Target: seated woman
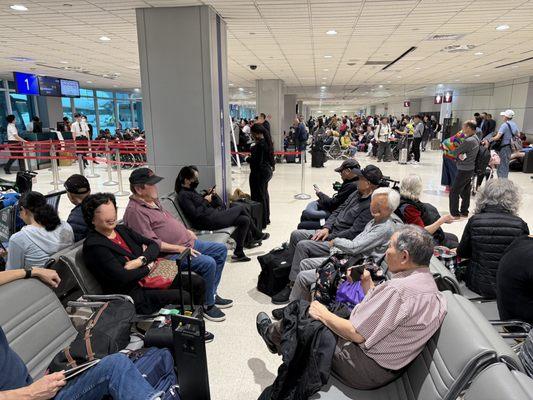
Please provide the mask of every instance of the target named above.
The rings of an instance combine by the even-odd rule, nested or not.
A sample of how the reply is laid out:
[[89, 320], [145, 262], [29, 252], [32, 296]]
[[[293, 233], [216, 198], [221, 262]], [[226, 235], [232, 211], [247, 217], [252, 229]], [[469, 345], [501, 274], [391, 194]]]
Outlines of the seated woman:
[[[82, 206], [83, 216], [89, 228], [89, 232], [83, 246], [83, 256], [85, 263], [102, 287], [106, 294], [123, 294], [131, 296], [134, 300], [137, 312], [141, 314], [150, 314], [169, 304], [178, 304], [181, 300], [177, 278], [171, 285], [169, 289], [150, 289], [141, 287], [139, 281], [150, 273], [151, 268], [159, 253], [159, 247], [155, 242], [138, 234], [126, 226], [117, 224], [117, 216], [116, 201], [114, 195], [109, 193], [97, 193], [84, 199]], [[202, 304], [205, 297], [205, 286], [202, 278], [197, 275], [192, 275], [192, 288], [188, 286], [188, 279], [183, 279], [184, 299], [184, 304], [190, 304], [190, 298], [192, 294], [194, 304]]]
[[454, 221], [451, 215], [440, 216], [437, 210], [432, 205], [420, 202], [420, 195], [422, 191], [422, 181], [419, 175], [411, 174], [404, 178], [400, 184], [400, 189], [401, 201], [396, 213], [406, 224], [414, 224], [426, 229], [434, 238], [438, 245], [442, 245], [451, 248], [457, 247], [458, 243], [458, 238], [453, 234], [444, 232], [441, 227], [444, 223], [450, 223]]
[[243, 251], [244, 247], [251, 248], [259, 246], [269, 237], [269, 233], [263, 233], [255, 224], [251, 216], [247, 210], [243, 205], [238, 204], [233, 207], [226, 209], [222, 201], [213, 188], [207, 193], [202, 195], [196, 191], [199, 183], [198, 172], [195, 166], [186, 166], [181, 169], [175, 181], [175, 190], [178, 195], [178, 201], [181, 208], [186, 215], [194, 224], [194, 229], [207, 230], [215, 230], [229, 227], [230, 226], [236, 226], [236, 230], [233, 234], [236, 244], [232, 260], [236, 262], [245, 262], [250, 260]]
[[50, 258], [54, 254], [74, 243], [74, 236], [72, 228], [67, 222], [61, 221], [57, 213], [52, 206], [48, 205], [45, 198], [41, 193], [35, 192], [29, 192], [22, 194], [19, 202], [20, 216], [26, 225], [18, 232], [12, 235], [9, 240], [8, 258], [5, 270], [9, 270], [27, 267], [43, 267]]
[[458, 256], [469, 260], [465, 278], [467, 287], [480, 295], [491, 299], [496, 298], [496, 285], [499, 263], [503, 255], [513, 240], [520, 236], [529, 234], [527, 223], [517, 216], [520, 202], [520, 193], [518, 187], [511, 181], [507, 179], [494, 179], [488, 181], [477, 194], [474, 215], [469, 219], [456, 252]]

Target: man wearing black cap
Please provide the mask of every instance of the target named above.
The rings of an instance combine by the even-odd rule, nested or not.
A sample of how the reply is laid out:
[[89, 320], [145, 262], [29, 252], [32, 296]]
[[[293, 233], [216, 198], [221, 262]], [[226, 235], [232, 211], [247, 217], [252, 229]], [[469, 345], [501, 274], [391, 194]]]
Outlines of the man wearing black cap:
[[306, 208], [302, 213], [301, 221], [297, 229], [318, 229], [321, 227], [320, 220], [326, 220], [330, 215], [334, 211], [357, 189], [358, 176], [355, 172], [360, 169], [359, 163], [353, 159], [347, 159], [334, 171], [340, 173], [343, 182], [338, 191], [335, 195], [331, 197], [324, 193], [316, 186], [314, 187], [316, 195], [319, 199], [308, 204]]
[[358, 189], [339, 207], [335, 210], [327, 220], [323, 228], [316, 231], [308, 230], [296, 230], [291, 233], [289, 249], [293, 255], [291, 270], [289, 277], [290, 282], [288, 286], [272, 297], [272, 303], [277, 304], [284, 304], [288, 302], [292, 286], [300, 270], [301, 261], [308, 258], [324, 257], [329, 255], [329, 249], [328, 242], [336, 238], [344, 238], [352, 240], [363, 231], [366, 225], [372, 218], [370, 207], [371, 196], [374, 190], [378, 188], [382, 180], [383, 175], [380, 169], [373, 165], [369, 165], [355, 174], [359, 175]]
[[67, 196], [72, 204], [75, 206], [71, 211], [67, 220], [73, 230], [75, 243], [86, 238], [88, 232], [88, 228], [84, 220], [82, 212], [81, 203], [91, 192], [89, 181], [82, 175], [78, 174], [71, 175], [65, 182], [64, 186], [67, 192]]
[[138, 168], [132, 172], [129, 179], [132, 195], [124, 213], [124, 224], [138, 233], [156, 242], [159, 246], [160, 252], [169, 255], [173, 259], [187, 248], [191, 248], [191, 270], [200, 275], [205, 281], [205, 289], [204, 317], [210, 321], [219, 322], [225, 320], [225, 314], [219, 309], [233, 306], [233, 301], [218, 296], [217, 291], [221, 278], [227, 255], [227, 249], [225, 244], [200, 241], [193, 232], [187, 229], [182, 222], [177, 220], [160, 205], [156, 184], [163, 179], [148, 168]]

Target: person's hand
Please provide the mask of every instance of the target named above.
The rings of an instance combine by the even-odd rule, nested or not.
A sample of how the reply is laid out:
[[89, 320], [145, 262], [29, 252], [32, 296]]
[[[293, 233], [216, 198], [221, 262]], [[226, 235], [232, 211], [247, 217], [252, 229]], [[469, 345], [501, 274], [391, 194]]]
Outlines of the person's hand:
[[329, 312], [325, 306], [319, 302], [315, 300], [310, 304], [309, 311], [309, 316], [314, 319], [319, 321], [323, 321], [324, 316]]
[[32, 276], [37, 278], [47, 285], [53, 288], [57, 288], [61, 280], [59, 276], [55, 270], [40, 268], [33, 268], [32, 271]]
[[372, 283], [371, 275], [370, 271], [365, 268], [363, 273], [361, 277], [361, 284], [368, 284]]
[[32, 400], [46, 400], [54, 398], [57, 393], [66, 383], [64, 372], [58, 372], [44, 376], [27, 387], [29, 393]]
[[188, 231], [190, 235], [193, 240], [197, 240], [198, 239], [196, 234], [193, 231], [189, 230]]
[[125, 262], [127, 263], [123, 267], [127, 270], [133, 270], [138, 268], [142, 266], [142, 261], [138, 258]]
[[192, 257], [196, 257], [202, 254], [198, 251], [192, 248], [190, 249], [191, 251], [190, 253]]
[[446, 215], [445, 215], [440, 218], [442, 223], [446, 223], [449, 224], [457, 221], [459, 220], [450, 214]]
[[329, 229], [327, 228], [323, 228], [321, 229], [316, 231], [312, 237], [311, 236], [311, 240], [318, 241], [322, 241], [326, 239], [329, 234]]
[[449, 252], [452, 254], [457, 255], [457, 248], [452, 248], [454, 249], [449, 249]]
[[209, 195], [204, 196], [204, 199], [209, 203], [213, 202], [212, 201], [212, 194], [207, 194]]

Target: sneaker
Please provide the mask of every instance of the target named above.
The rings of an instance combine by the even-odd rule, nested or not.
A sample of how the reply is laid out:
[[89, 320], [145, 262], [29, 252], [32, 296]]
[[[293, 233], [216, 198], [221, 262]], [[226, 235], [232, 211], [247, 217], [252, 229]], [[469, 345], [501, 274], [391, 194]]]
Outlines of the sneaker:
[[265, 342], [268, 348], [271, 353], [276, 354], [277, 352], [275, 345], [271, 342], [267, 335], [267, 331], [269, 326], [272, 322], [266, 313], [260, 312], [256, 318], [256, 327], [259, 334]]
[[221, 298], [218, 294], [216, 295], [215, 296], [215, 304], [219, 309], [223, 309], [232, 307], [233, 305], [233, 300]]
[[232, 261], [235, 262], [247, 262], [252, 260], [243, 253], [241, 254], [233, 254], [231, 257]]
[[214, 339], [214, 334], [210, 333], [212, 332], [205, 331], [204, 338], [205, 343], [209, 343], [213, 341]]
[[281, 305], [289, 303], [289, 297], [291, 292], [291, 288], [287, 285], [286, 287], [272, 297], [272, 303], [277, 305]]
[[270, 235], [269, 233], [263, 233], [263, 234], [261, 238], [262, 241], [269, 239]]
[[279, 308], [272, 310], [272, 315], [275, 320], [281, 320], [283, 317], [283, 309], [285, 308]]
[[225, 314], [215, 305], [204, 308], [204, 310], [203, 315], [205, 319], [215, 322], [221, 322], [225, 320], [226, 318]]

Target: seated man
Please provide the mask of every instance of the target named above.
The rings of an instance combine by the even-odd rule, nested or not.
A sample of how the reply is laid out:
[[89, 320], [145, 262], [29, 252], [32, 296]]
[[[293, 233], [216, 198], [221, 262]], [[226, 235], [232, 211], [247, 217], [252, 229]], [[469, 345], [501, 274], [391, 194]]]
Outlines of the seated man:
[[306, 208], [302, 213], [301, 222], [298, 226], [298, 229], [317, 229], [321, 228], [320, 219], [326, 220], [332, 212], [336, 210], [353, 192], [357, 190], [357, 185], [358, 177], [355, 171], [360, 170], [360, 165], [355, 159], [347, 159], [340, 166], [334, 170], [340, 174], [343, 182], [339, 190], [334, 196], [330, 197], [324, 193], [315, 185], [315, 190], [318, 200], [309, 203]]
[[[99, 400], [108, 395], [117, 400], [143, 399], [150, 400], [167, 400], [178, 398], [173, 387], [165, 393], [155, 391], [138, 370], [127, 356], [122, 354], [114, 354], [103, 358], [98, 364], [71, 380], [66, 381], [64, 372], [53, 373], [33, 381], [20, 357], [10, 348], [6, 336], [0, 326], [0, 368], [3, 372], [0, 376], [0, 400], [20, 400], [24, 399], [39, 400], [53, 399], [58, 400]], [[16, 280], [35, 277], [52, 287], [58, 287], [60, 279], [55, 270], [35, 268], [27, 271], [20, 269], [0, 272], [0, 286]]]
[[75, 206], [71, 211], [66, 222], [72, 227], [74, 234], [74, 241], [77, 242], [84, 239], [87, 235], [88, 229], [83, 217], [81, 205], [82, 202], [91, 192], [89, 181], [83, 175], [77, 174], [72, 175], [65, 181], [64, 186], [67, 192], [67, 196], [71, 203]]
[[199, 241], [194, 233], [186, 229], [184, 225], [163, 208], [158, 199], [158, 191], [155, 185], [164, 178], [156, 176], [149, 168], [139, 168], [132, 172], [129, 179], [132, 195], [124, 213], [124, 224], [138, 233], [156, 242], [159, 246], [162, 253], [177, 255], [189, 247], [193, 250], [190, 269], [200, 275], [205, 281], [205, 304], [204, 317], [209, 320], [218, 322], [225, 320], [225, 314], [219, 309], [233, 306], [233, 301], [219, 297], [216, 292], [220, 281], [227, 254], [227, 247], [223, 244]]
[[[372, 257], [374, 261], [380, 260], [386, 252], [391, 236], [399, 226], [403, 225], [401, 219], [394, 213], [400, 202], [400, 196], [396, 190], [389, 188], [378, 188], [372, 194], [371, 198], [370, 209], [373, 219], [367, 223], [363, 231], [352, 240], [341, 238], [335, 238], [327, 244], [331, 247], [330, 253], [335, 254], [339, 253], [351, 255], [360, 255], [366, 257]], [[310, 258], [302, 260], [300, 267], [300, 271], [297, 276], [289, 298], [291, 302], [295, 300], [303, 299], [309, 301], [311, 300], [310, 291], [311, 286], [317, 281], [316, 270], [328, 257], [320, 257], [318, 258]]]
[[372, 218], [370, 211], [370, 202], [372, 192], [377, 189], [382, 180], [383, 176], [380, 169], [372, 165], [368, 166], [357, 173], [359, 177], [358, 190], [352, 193], [344, 203], [335, 210], [327, 220], [322, 229], [316, 231], [308, 230], [296, 230], [291, 233], [289, 249], [292, 256], [292, 264], [288, 286], [272, 297], [272, 304], [284, 304], [288, 302], [292, 286], [300, 270], [300, 264], [303, 259], [328, 256], [330, 248], [327, 242], [337, 238], [353, 239], [362, 232], [366, 225]]
[[[337, 343], [332, 362], [332, 373], [343, 383], [356, 389], [369, 390], [383, 386], [396, 379], [403, 373], [403, 368], [418, 356], [427, 342], [439, 328], [446, 313], [446, 302], [444, 296], [439, 292], [428, 266], [433, 253], [433, 239], [427, 232], [416, 226], [409, 225], [401, 228], [393, 234], [385, 256], [390, 271], [394, 274], [392, 279], [374, 287], [369, 271], [365, 271], [361, 282], [365, 295], [364, 300], [354, 308], [348, 320], [339, 317], [328, 311], [326, 307], [317, 301], [312, 302], [309, 309], [309, 317], [321, 322], [338, 337]], [[280, 339], [282, 332], [282, 322], [272, 323], [269, 317], [263, 312], [257, 316], [257, 329], [271, 351], [281, 353]]]

